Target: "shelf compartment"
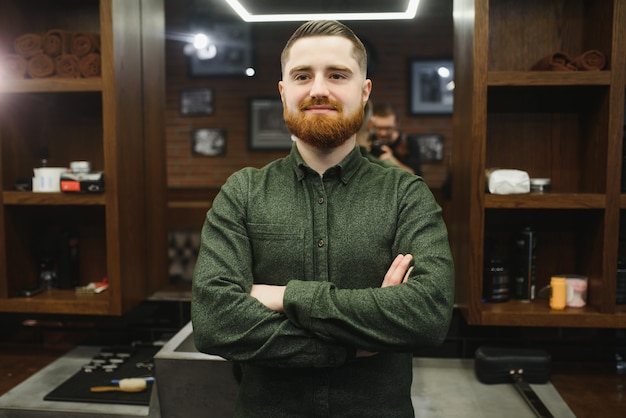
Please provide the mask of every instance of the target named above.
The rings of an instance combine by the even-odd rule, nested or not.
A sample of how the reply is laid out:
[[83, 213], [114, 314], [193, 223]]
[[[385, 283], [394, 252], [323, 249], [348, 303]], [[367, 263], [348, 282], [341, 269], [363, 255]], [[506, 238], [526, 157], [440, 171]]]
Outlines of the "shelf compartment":
[[563, 51], [574, 57], [593, 48], [602, 51], [607, 57], [607, 69], [611, 69], [611, 61], [613, 9], [613, 0], [490, 0], [488, 8], [489, 29], [488, 66], [489, 71], [518, 70], [528, 70], [543, 57], [554, 52]]
[[580, 274], [588, 277], [589, 287], [587, 303], [593, 306], [600, 304], [603, 288], [600, 284], [604, 274], [600, 255], [604, 222], [604, 210], [545, 210], [539, 209], [529, 210], [487, 209], [485, 213], [485, 257], [496, 256], [504, 260], [509, 268], [509, 276], [512, 283], [515, 255], [514, 244], [516, 236], [526, 227], [530, 227], [536, 234], [536, 273], [535, 294], [538, 295], [541, 289], [549, 285], [551, 276], [561, 274]]
[[91, 161], [94, 172], [104, 170], [103, 145], [102, 94], [98, 92], [71, 93], [31, 93], [3, 95], [0, 101], [0, 141], [2, 149], [2, 186], [4, 190], [13, 190], [18, 179], [33, 177], [33, 168], [40, 167], [42, 159], [46, 159], [49, 167], [69, 167], [70, 161], [83, 160]]
[[551, 192], [570, 194], [606, 194], [606, 170], [590, 170], [589, 167], [606, 167], [608, 150], [607, 129], [609, 98], [609, 88], [605, 86], [579, 86], [573, 87], [553, 86], [549, 87], [489, 87], [488, 92], [487, 137], [485, 159], [485, 168], [516, 168], [527, 172], [531, 178], [551, 178]]
[[79, 31], [100, 33], [99, 0], [57, 0], [53, 1], [45, 0], [0, 0], [0, 9], [2, 13], [0, 17], [0, 54], [12, 52], [12, 43], [18, 36], [28, 33], [34, 33], [41, 34], [53, 29], [61, 29], [71, 31]]
[[[38, 287], [39, 283], [41, 256], [44, 243], [55, 242], [66, 231], [73, 233], [78, 239], [78, 253], [79, 285], [84, 286], [91, 282], [99, 282], [108, 274], [105, 221], [105, 210], [103, 206], [34, 206], [12, 205], [4, 207], [4, 225], [6, 250], [2, 255], [1, 264], [4, 268], [0, 271], [5, 277], [5, 288], [0, 289], [0, 298], [15, 298], [24, 290]], [[47, 299], [53, 299], [55, 294], [64, 297], [67, 292], [54, 293]], [[60, 260], [61, 255], [53, 254], [56, 260]], [[58, 270], [58, 261], [52, 264]]]

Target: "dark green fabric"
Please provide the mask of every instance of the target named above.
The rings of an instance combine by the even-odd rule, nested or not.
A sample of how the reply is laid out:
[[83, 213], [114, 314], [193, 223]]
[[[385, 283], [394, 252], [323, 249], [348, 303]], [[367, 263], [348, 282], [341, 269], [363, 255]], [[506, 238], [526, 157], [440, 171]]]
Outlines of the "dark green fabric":
[[[243, 364], [243, 378], [237, 405], [237, 416], [258, 417], [308, 416], [413, 417], [410, 390], [412, 375], [412, 352], [420, 348], [440, 344], [446, 336], [452, 311], [454, 275], [446, 228], [441, 217], [441, 211], [428, 188], [420, 177], [398, 169], [389, 169], [367, 161], [356, 147], [347, 158], [321, 176], [306, 167], [294, 144], [289, 156], [274, 162], [261, 169], [246, 168], [232, 174], [215, 199], [202, 231], [202, 242], [194, 276], [192, 296], [192, 319], [196, 346], [200, 351], [221, 356]], [[253, 283], [287, 285], [284, 300], [285, 314], [273, 312], [248, 295]], [[380, 288], [384, 275], [394, 258], [400, 253], [413, 255], [415, 267], [408, 282], [394, 287]], [[353, 358], [356, 348], [379, 353], [369, 358]]]

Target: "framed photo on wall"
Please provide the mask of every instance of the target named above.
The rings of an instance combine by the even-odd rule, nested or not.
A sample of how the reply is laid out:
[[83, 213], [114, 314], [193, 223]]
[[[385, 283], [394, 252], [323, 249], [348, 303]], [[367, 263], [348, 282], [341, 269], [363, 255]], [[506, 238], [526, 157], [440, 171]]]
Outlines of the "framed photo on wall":
[[192, 154], [199, 156], [220, 156], [225, 154], [226, 146], [226, 138], [224, 129], [214, 128], [201, 128], [199, 129], [195, 129], [192, 133]]
[[206, 45], [200, 48], [195, 48], [189, 43], [188, 56], [189, 75], [193, 77], [232, 76], [247, 76], [246, 71], [253, 67], [253, 52], [251, 30], [251, 25], [244, 23], [213, 23], [194, 28], [194, 32], [205, 34], [207, 39]]
[[180, 113], [185, 116], [200, 115], [211, 115], [214, 111], [214, 101], [212, 88], [199, 88], [197, 89], [189, 89], [181, 91], [180, 98]]
[[291, 135], [286, 127], [283, 116], [283, 106], [281, 100], [277, 98], [252, 98], [249, 102], [249, 150], [289, 150], [292, 144]]
[[411, 152], [418, 153], [420, 162], [429, 163], [440, 162], [444, 160], [444, 137], [440, 134], [408, 134], [407, 138]]
[[413, 115], [424, 114], [452, 114], [453, 110], [454, 86], [454, 70], [453, 61], [444, 59], [432, 60], [416, 60], [411, 60], [409, 68], [410, 80], [410, 90], [409, 113]]

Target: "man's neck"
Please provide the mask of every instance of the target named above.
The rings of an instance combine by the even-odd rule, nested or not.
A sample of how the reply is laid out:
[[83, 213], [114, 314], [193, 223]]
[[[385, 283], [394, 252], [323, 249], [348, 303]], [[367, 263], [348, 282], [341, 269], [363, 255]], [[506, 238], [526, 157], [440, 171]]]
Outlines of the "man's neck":
[[304, 143], [300, 140], [296, 138], [296, 145], [300, 154], [307, 165], [321, 176], [324, 174], [327, 169], [336, 165], [344, 159], [355, 147], [355, 137], [354, 135], [338, 147], [330, 149], [321, 149]]

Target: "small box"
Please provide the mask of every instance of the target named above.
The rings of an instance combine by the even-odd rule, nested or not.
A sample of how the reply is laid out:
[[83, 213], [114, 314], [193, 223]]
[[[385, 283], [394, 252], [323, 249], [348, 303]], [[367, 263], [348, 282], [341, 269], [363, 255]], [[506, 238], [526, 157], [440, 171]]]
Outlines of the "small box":
[[100, 193], [104, 192], [104, 175], [102, 171], [98, 172], [88, 173], [63, 173], [60, 177], [61, 192], [78, 193]]

